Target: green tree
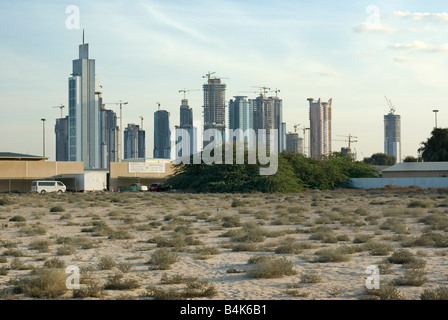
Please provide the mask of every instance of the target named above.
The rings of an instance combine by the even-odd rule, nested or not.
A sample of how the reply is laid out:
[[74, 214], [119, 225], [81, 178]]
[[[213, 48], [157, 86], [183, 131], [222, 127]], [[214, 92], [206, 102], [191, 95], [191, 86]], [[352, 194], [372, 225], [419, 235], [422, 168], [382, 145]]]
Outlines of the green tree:
[[382, 166], [390, 166], [395, 164], [396, 162], [396, 157], [382, 153], [376, 153], [371, 156], [371, 157], [363, 159], [363, 162], [368, 164]]
[[431, 137], [428, 138], [426, 142], [421, 143], [422, 147], [418, 150], [421, 154], [423, 161], [428, 162], [435, 162], [448, 161], [448, 129], [434, 128], [431, 134]]
[[418, 162], [418, 159], [412, 156], [406, 156], [403, 161], [404, 162]]

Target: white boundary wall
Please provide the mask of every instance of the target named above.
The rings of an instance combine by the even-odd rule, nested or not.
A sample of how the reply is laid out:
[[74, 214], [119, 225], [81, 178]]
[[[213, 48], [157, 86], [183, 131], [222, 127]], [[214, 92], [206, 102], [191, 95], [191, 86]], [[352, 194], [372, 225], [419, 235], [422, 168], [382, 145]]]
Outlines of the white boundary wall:
[[429, 188], [448, 188], [448, 177], [419, 177], [415, 178], [351, 178], [350, 180], [353, 188], [362, 189], [378, 188], [382, 188], [389, 185], [400, 187], [418, 186], [424, 189]]

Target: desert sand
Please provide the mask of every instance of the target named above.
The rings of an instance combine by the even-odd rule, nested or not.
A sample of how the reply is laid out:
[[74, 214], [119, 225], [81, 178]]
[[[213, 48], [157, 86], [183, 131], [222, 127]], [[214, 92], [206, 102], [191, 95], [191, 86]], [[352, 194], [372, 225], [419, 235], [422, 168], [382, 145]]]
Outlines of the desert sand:
[[[0, 194], [5, 203], [0, 206], [0, 271], [0, 299], [37, 299], [28, 293], [16, 290], [18, 279], [24, 279], [53, 259], [81, 269], [81, 289], [95, 282], [99, 289], [90, 296], [75, 296], [72, 288], [51, 299], [154, 299], [154, 288], [165, 291], [185, 288], [186, 281], [171, 284], [163, 283], [162, 279], [191, 278], [204, 282], [215, 293], [193, 299], [248, 300], [289, 300], [293, 299], [316, 300], [342, 299], [353, 300], [368, 298], [366, 291], [367, 267], [379, 265], [381, 286], [393, 286], [403, 299], [418, 300], [425, 291], [447, 285], [448, 223], [448, 202], [446, 190], [392, 189], [386, 190], [353, 190], [311, 191], [295, 194], [220, 194], [146, 193], [30, 194]], [[258, 279], [252, 273], [257, 264], [248, 264], [250, 258], [268, 256], [290, 264], [289, 273], [274, 275], [268, 270]], [[177, 260], [164, 270], [157, 270], [153, 264], [147, 264], [153, 254], [162, 247], [177, 255]], [[420, 265], [411, 268], [399, 263], [384, 264], [400, 248], [411, 252]], [[105, 289], [104, 286], [113, 274], [120, 274], [122, 280], [133, 280], [134, 287], [126, 289]], [[337, 249], [341, 252], [338, 261], [327, 261], [317, 254], [321, 249]], [[419, 271], [420, 281], [399, 281], [409, 269]], [[113, 267], [101, 267], [101, 259], [107, 256]], [[387, 248], [377, 256], [373, 248]]]

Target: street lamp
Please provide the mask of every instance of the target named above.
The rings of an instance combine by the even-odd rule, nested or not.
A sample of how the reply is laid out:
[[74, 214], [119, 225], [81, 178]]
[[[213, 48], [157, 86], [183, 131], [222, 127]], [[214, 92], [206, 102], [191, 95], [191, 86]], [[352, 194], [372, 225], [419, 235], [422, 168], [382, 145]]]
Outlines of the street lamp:
[[46, 119], [44, 118], [41, 119], [43, 126], [43, 157], [45, 157], [45, 123]]
[[438, 127], [437, 122], [437, 112], [438, 114], [439, 110], [433, 110], [433, 111], [435, 114], [435, 128], [437, 128]]

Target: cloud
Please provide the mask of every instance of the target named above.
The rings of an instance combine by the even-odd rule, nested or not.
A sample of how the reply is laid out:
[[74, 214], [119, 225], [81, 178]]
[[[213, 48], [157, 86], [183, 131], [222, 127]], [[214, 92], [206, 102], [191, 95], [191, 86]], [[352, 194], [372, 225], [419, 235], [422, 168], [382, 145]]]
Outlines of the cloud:
[[325, 77], [338, 77], [341, 75], [337, 72], [333, 72], [329, 71], [330, 72], [317, 72], [317, 75]]
[[353, 31], [357, 33], [371, 33], [388, 34], [392, 34], [398, 32], [399, 30], [384, 24], [363, 23], [353, 28]]
[[394, 62], [399, 63], [410, 63], [419, 61], [421, 59], [418, 59], [414, 57], [399, 56], [395, 56], [394, 58]]
[[421, 41], [415, 40], [414, 42], [410, 43], [399, 43], [389, 46], [389, 48], [397, 50], [413, 50], [418, 51], [435, 52], [433, 53], [442, 52], [448, 52], [448, 43], [440, 45], [430, 45], [425, 43]]
[[419, 21], [426, 21], [440, 23], [444, 24], [448, 24], [448, 13], [444, 12], [438, 13], [421, 13], [417, 12], [401, 11], [397, 11], [392, 14], [396, 17], [409, 19]]

